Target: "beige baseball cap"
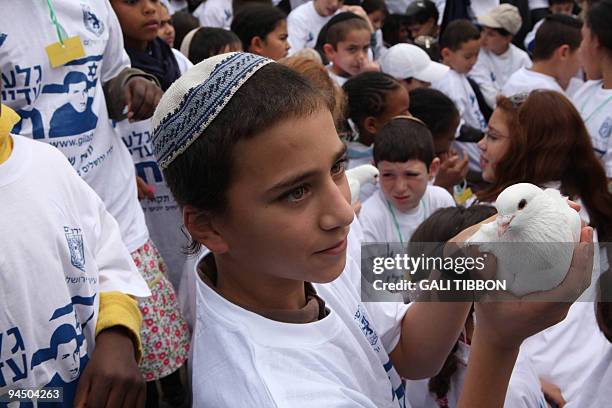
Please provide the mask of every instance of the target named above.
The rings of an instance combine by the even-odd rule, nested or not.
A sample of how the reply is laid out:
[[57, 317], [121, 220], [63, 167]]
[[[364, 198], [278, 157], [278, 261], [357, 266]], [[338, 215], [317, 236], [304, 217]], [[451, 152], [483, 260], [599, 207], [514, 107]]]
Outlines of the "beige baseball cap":
[[502, 28], [514, 35], [519, 31], [522, 25], [522, 19], [520, 14], [518, 8], [510, 4], [505, 3], [496, 7], [486, 14], [477, 18], [479, 25], [491, 28]]
[[400, 43], [393, 46], [386, 51], [378, 62], [379, 62], [382, 72], [386, 73], [399, 80], [410, 78], [414, 78], [420, 81], [427, 82], [433, 82], [442, 78], [449, 70], [448, 66], [432, 61], [427, 53], [419, 47], [411, 44]]

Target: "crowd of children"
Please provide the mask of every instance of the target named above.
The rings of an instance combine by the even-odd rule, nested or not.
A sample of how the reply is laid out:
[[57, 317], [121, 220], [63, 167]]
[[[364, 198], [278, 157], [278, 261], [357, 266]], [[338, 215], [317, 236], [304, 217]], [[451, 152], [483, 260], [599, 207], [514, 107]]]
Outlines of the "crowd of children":
[[[463, 1], [445, 0], [107, 0], [30, 2], [7, 0], [0, 15], [0, 323], [0, 407], [397, 407], [604, 408], [612, 397], [612, 30], [612, 0]], [[361, 248], [366, 243], [440, 243], [447, 249], [468, 239], [481, 223], [494, 221], [496, 199], [506, 187], [523, 182], [560, 190], [585, 222], [566, 279], [550, 293], [566, 302], [532, 302], [530, 296], [510, 302], [455, 301], [451, 302], [363, 302]], [[379, 175], [355, 188], [345, 170], [373, 165]], [[40, 393], [61, 388], [61, 396]]]

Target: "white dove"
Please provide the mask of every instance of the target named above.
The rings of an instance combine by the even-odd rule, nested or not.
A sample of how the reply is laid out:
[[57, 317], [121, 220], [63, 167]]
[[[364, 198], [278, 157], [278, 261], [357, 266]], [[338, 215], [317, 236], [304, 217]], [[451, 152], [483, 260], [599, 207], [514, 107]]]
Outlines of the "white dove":
[[558, 190], [550, 188], [543, 190], [533, 184], [519, 183], [506, 188], [498, 197], [495, 206], [498, 212], [496, 222], [485, 224], [466, 242], [471, 243], [480, 243], [480, 251], [493, 253], [497, 259], [497, 279], [506, 281], [507, 290], [519, 297], [529, 293], [549, 290], [557, 286], [563, 281], [570, 265], [575, 245], [580, 240], [581, 220], [577, 212], [568, 205], [567, 200]]
[[346, 171], [346, 177], [347, 177], [351, 194], [351, 204], [353, 204], [359, 199], [361, 187], [365, 184], [370, 183], [375, 184], [379, 174], [378, 168], [370, 164], [365, 165], [361, 165]]

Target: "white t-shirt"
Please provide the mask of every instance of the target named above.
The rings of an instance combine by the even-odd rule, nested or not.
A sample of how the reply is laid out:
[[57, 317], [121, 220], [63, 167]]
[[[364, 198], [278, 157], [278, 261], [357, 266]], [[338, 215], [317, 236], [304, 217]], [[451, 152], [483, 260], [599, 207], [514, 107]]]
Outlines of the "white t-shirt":
[[[453, 207], [456, 205], [452, 196], [443, 188], [436, 186], [428, 185], [425, 192], [418, 206], [408, 212], [400, 212], [393, 207], [393, 215], [380, 188], [368, 199], [363, 203], [362, 208], [359, 214], [359, 219], [363, 229], [365, 242], [375, 242], [379, 243], [390, 242], [402, 242], [407, 243], [418, 226], [434, 212], [440, 208]], [[401, 239], [393, 216], [394, 214], [401, 233]]]
[[64, 406], [71, 406], [78, 381], [94, 347], [100, 292], [117, 291], [141, 297], [150, 295], [148, 287], [136, 269], [129, 253], [122, 241], [118, 225], [95, 192], [77, 175], [60, 152], [44, 143], [36, 142], [20, 136], [13, 136], [14, 148], [8, 160], [0, 165], [0, 248], [0, 297], [2, 304], [0, 313], [0, 396], [12, 389], [51, 387], [64, 387]]
[[408, 306], [400, 303], [370, 303], [367, 307], [360, 302], [359, 283], [359, 264], [347, 253], [347, 264], [342, 274], [332, 283], [314, 285], [330, 312], [326, 317], [313, 323], [291, 324], [274, 321], [236, 306], [219, 295], [199, 279], [197, 283], [197, 320], [193, 341], [193, 374], [194, 406], [219, 408], [240, 406], [259, 407], [361, 407], [376, 408], [406, 406], [404, 387], [388, 356], [388, 352], [395, 348], [399, 340], [402, 320]]
[[532, 51], [535, 44], [535, 37], [538, 30], [543, 23], [544, 23], [545, 19], [542, 19], [536, 23], [533, 28], [526, 36], [524, 40], [524, 44], [526, 49]]
[[469, 75], [479, 86], [488, 105], [493, 109], [496, 104], [496, 98], [511, 75], [522, 67], [531, 67], [532, 63], [527, 53], [510, 43], [509, 49], [501, 55], [497, 55], [488, 50], [481, 48], [478, 57], [477, 62], [469, 73]]
[[333, 63], [331, 63], [326, 66], [329, 75], [332, 80], [340, 87], [341, 87], [347, 82], [349, 78], [347, 77], [342, 77], [336, 74], [332, 71], [332, 67]]
[[[439, 90], [453, 100], [460, 114], [461, 122], [457, 130], [457, 136], [462, 125], [465, 124], [474, 128], [479, 129], [484, 132], [488, 126], [487, 122], [480, 110], [476, 96], [465, 75], [450, 69], [444, 77], [440, 80], [432, 83], [432, 88]], [[463, 150], [468, 154], [470, 170], [480, 171], [480, 167], [479, 163], [480, 157], [480, 151], [475, 143], [456, 142], [455, 145], [459, 150]]]
[[193, 65], [189, 59], [183, 54], [178, 50], [172, 47], [172, 51], [175, 58], [177, 62], [179, 69], [182, 75], [185, 71], [186, 71], [193, 66]]
[[[157, 247], [168, 268], [167, 272], [172, 284], [177, 288], [180, 282], [181, 272], [187, 256], [182, 251], [182, 247], [187, 244], [187, 240], [181, 230], [182, 222], [182, 213], [165, 181], [163, 174], [154, 156], [153, 149], [151, 142], [152, 128], [151, 119], [130, 123], [127, 119], [116, 123], [116, 130], [129, 150], [136, 169], [136, 174], [148, 184], [155, 188], [154, 199], [143, 198], [140, 202], [151, 238]], [[179, 58], [176, 58], [182, 75], [193, 64], [183, 56], [185, 61], [179, 62]], [[183, 55], [178, 51], [173, 49], [174, 55]]]
[[587, 81], [584, 85], [573, 97], [574, 104], [581, 114], [590, 135], [594, 150], [598, 158], [602, 161], [608, 178], [612, 178], [612, 89], [603, 89], [603, 80], [596, 80], [594, 81]]
[[[511, 375], [504, 404], [504, 408], [544, 408], [548, 406], [541, 390], [539, 379], [528, 357], [522, 354], [516, 362]], [[457, 369], [450, 379], [450, 388], [446, 396], [449, 407], [456, 407], [465, 379], [470, 350], [470, 346], [460, 340], [455, 354], [458, 359]], [[406, 381], [406, 395], [412, 406], [423, 408], [440, 408], [433, 395], [428, 389], [429, 379]]]
[[233, 19], [233, 6], [231, 0], [205, 0], [192, 13], [194, 17], [198, 18], [202, 27], [212, 27], [223, 28], [229, 30]]
[[500, 2], [499, 0], [471, 0], [469, 8], [472, 14], [475, 18], [482, 16], [488, 13], [493, 9], [498, 6], [499, 6]]
[[512, 74], [502, 89], [502, 94], [508, 97], [523, 92], [530, 92], [536, 89], [543, 89], [556, 91], [565, 94], [565, 92], [554, 77], [533, 71], [524, 67]]
[[313, 0], [303, 4], [291, 11], [287, 18], [288, 40], [291, 46], [290, 55], [304, 48], [315, 48], [318, 35], [322, 27], [330, 20], [332, 16], [322, 17], [315, 9]]
[[548, 8], [549, 6], [549, 1], [547, 0], [528, 0], [529, 8], [531, 10], [537, 9]]
[[612, 396], [612, 365], [612, 346], [609, 346], [599, 363], [593, 370], [590, 377], [586, 380], [581, 388], [577, 393], [576, 400], [568, 403], [564, 408], [599, 408], [609, 406]]
[[587, 379], [610, 345], [599, 330], [595, 318], [593, 302], [576, 302], [570, 307], [567, 317], [561, 322], [527, 339], [521, 348], [521, 353], [527, 353], [531, 358], [538, 374], [545, 380], [558, 386], [561, 390], [566, 401], [573, 401], [580, 392]]
[[0, 48], [0, 69], [3, 85], [0, 95], [3, 103], [13, 108], [22, 118], [12, 132], [46, 142], [61, 150], [80, 176], [96, 191], [119, 224], [124, 242], [132, 253], [149, 239], [144, 217], [138, 201], [132, 160], [120, 137], [112, 128], [108, 116], [102, 84], [113, 78], [129, 65], [129, 59], [123, 48], [123, 37], [118, 21], [108, 1], [93, 0], [82, 4], [75, 2], [53, 2], [57, 18], [70, 36], [79, 35], [83, 42], [86, 56], [57, 68], [51, 68], [44, 47], [58, 41], [56, 31], [49, 21], [49, 11], [45, 2], [5, 2], [0, 18], [2, 44]]

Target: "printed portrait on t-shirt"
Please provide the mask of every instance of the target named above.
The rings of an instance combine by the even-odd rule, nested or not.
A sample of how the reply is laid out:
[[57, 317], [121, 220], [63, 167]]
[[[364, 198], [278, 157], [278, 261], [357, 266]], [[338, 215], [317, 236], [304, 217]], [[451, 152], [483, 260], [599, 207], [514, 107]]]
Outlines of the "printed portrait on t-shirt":
[[76, 71], [71, 71], [66, 75], [62, 84], [52, 84], [44, 86], [42, 93], [64, 93], [68, 101], [56, 109], [51, 116], [49, 132], [49, 137], [61, 137], [77, 135], [95, 129], [97, 124], [98, 118], [92, 111], [93, 97], [90, 92], [95, 89], [96, 81], [90, 82], [84, 73]]

